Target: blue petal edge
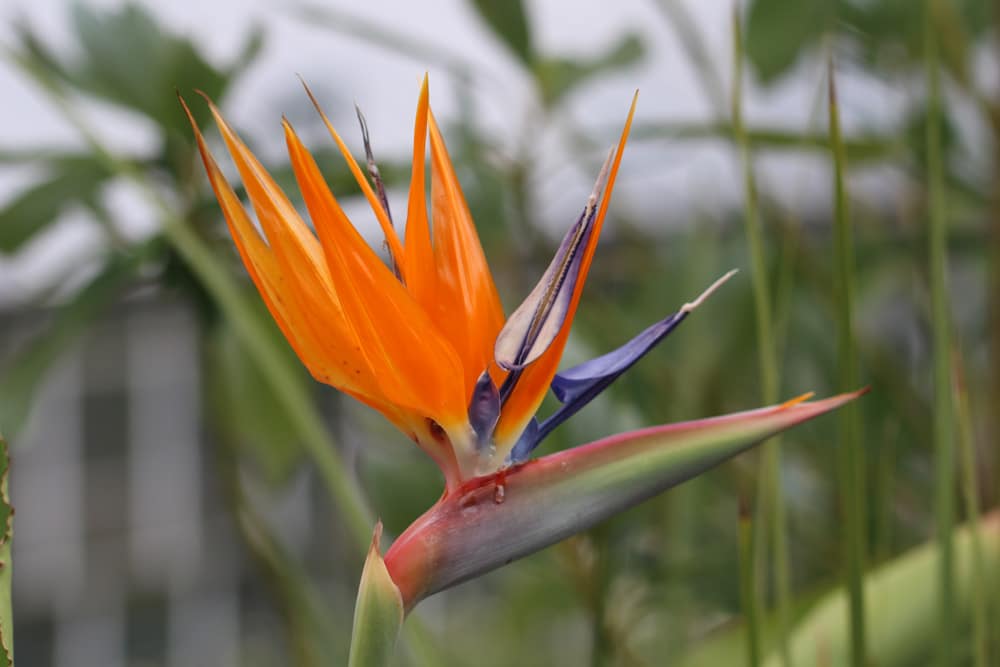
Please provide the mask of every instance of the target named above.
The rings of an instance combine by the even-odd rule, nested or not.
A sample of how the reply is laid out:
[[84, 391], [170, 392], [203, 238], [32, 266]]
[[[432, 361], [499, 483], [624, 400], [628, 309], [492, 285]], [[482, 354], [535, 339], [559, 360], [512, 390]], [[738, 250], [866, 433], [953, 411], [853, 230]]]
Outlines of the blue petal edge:
[[525, 461], [542, 440], [557, 427], [575, 414], [609, 386], [622, 374], [635, 364], [683, 321], [700, 304], [736, 272], [730, 271], [714, 283], [693, 302], [685, 304], [679, 311], [651, 325], [629, 341], [613, 351], [556, 374], [550, 385], [553, 392], [562, 405], [551, 415], [540, 423], [534, 417], [509, 455], [509, 464], [517, 464]]

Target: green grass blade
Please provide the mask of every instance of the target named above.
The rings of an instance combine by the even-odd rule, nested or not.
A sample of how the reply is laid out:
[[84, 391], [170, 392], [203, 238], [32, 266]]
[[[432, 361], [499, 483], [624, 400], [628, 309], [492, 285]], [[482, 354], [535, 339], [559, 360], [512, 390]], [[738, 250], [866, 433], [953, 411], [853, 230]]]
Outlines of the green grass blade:
[[936, 15], [936, 0], [927, 0], [925, 7], [925, 72], [928, 98], [927, 105], [926, 141], [930, 279], [933, 369], [933, 426], [935, 486], [934, 509], [940, 554], [938, 577], [939, 609], [940, 614], [938, 652], [939, 664], [952, 665], [955, 659], [954, 628], [955, 609], [953, 576], [954, 564], [952, 537], [955, 512], [953, 422], [950, 385], [951, 381], [950, 356], [951, 352], [947, 284], [947, 220], [943, 166], [941, 126], [942, 102], [938, 53]]
[[761, 663], [760, 634], [759, 630], [758, 609], [759, 598], [756, 592], [757, 587], [755, 573], [755, 563], [753, 555], [753, 546], [754, 542], [752, 512], [745, 501], [741, 499], [738, 518], [739, 524], [738, 528], [740, 572], [741, 604], [743, 608], [747, 627], [755, 630], [746, 633], [746, 641], [747, 663], [748, 667], [758, 667]]
[[[978, 476], [976, 470], [976, 457], [971, 414], [960, 354], [956, 351], [953, 357], [953, 380], [952, 387], [958, 437], [959, 454], [961, 465], [961, 479], [966, 515], [970, 524], [971, 556], [971, 569], [974, 580], [985, 582], [988, 578], [979, 521], [980, 516]], [[972, 619], [973, 661], [974, 667], [987, 667], [989, 663], [989, 588], [984, 586], [975, 586], [972, 591]]]
[[[852, 664], [861, 667], [867, 664], [864, 594], [863, 584], [866, 558], [866, 494], [859, 408], [853, 404], [840, 414], [840, 499], [843, 507], [844, 527], [844, 543], [847, 567], [847, 583], [850, 617]], [[844, 177], [846, 169], [833, 64], [830, 60], [828, 68], [829, 98], [829, 129], [831, 140], [834, 180], [835, 215], [834, 220], [834, 240], [838, 366], [840, 371], [838, 381], [840, 387], [858, 386], [857, 347], [854, 337], [853, 316], [854, 309], [853, 294], [855, 284], [853, 238]]]
[[[742, 167], [745, 196], [744, 201], [744, 217], [746, 234], [750, 255], [755, 315], [758, 359], [762, 380], [763, 401], [769, 404], [777, 400], [779, 388], [778, 365], [772, 328], [772, 307], [767, 277], [763, 235], [759, 215], [758, 194], [753, 168], [750, 146], [746, 135], [742, 111], [743, 47], [741, 17], [737, 7], [733, 15], [733, 56], [732, 121], [734, 138], [739, 150]], [[790, 599], [790, 585], [781, 464], [780, 442], [776, 439], [764, 444], [758, 495], [760, 504], [766, 508], [767, 519], [753, 531], [760, 543], [754, 550], [755, 557], [765, 562], [763, 540], [771, 538], [777, 606], [779, 644], [783, 654], [787, 655], [785, 639]], [[760, 628], [751, 628], [751, 632], [758, 635], [758, 643]]]

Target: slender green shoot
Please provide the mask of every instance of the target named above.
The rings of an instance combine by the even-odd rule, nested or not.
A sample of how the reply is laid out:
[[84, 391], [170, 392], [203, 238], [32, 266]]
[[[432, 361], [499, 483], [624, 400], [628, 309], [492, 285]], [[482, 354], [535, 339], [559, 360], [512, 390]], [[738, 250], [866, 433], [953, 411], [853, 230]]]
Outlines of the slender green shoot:
[[[866, 555], [866, 501], [860, 418], [858, 406], [853, 406], [839, 414], [840, 452], [840, 497], [842, 505], [849, 605], [852, 665], [861, 667], [867, 664], [864, 594], [864, 578]], [[839, 386], [856, 388], [859, 383], [857, 343], [854, 338], [853, 323], [854, 260], [852, 230], [845, 183], [846, 160], [843, 147], [833, 62], [828, 62], [829, 128], [832, 150], [835, 212], [834, 223], [834, 248]]]
[[939, 664], [952, 665], [955, 657], [954, 637], [955, 602], [952, 534], [954, 529], [954, 464], [950, 358], [951, 352], [947, 284], [947, 220], [941, 139], [942, 100], [940, 82], [935, 0], [927, 0], [925, 7], [925, 68], [927, 96], [926, 148], [928, 193], [928, 219], [933, 369], [933, 428], [935, 484], [934, 503], [937, 536], [940, 554], [938, 581], [940, 622], [939, 627]]
[[738, 526], [741, 601], [746, 619], [746, 646], [748, 667], [758, 667], [761, 663], [759, 598], [756, 592], [756, 575], [752, 513], [745, 499], [741, 498], [739, 507]]
[[957, 441], [961, 467], [961, 487], [964, 491], [965, 511], [970, 530], [971, 548], [971, 568], [973, 581], [982, 583], [971, 588], [973, 663], [975, 667], [986, 667], [989, 663], [989, 606], [988, 602], [989, 588], [982, 584], [988, 580], [980, 524], [979, 489], [971, 413], [960, 354], [956, 347], [952, 363], [952, 388], [958, 437]]
[[[742, 20], [738, 7], [733, 8], [733, 78], [731, 96], [733, 135], [741, 157], [745, 196], [744, 201], [744, 220], [750, 255], [756, 326], [758, 358], [762, 380], [763, 401], [768, 405], [778, 402], [779, 377], [774, 335], [772, 328], [772, 306], [767, 277], [767, 267], [759, 211], [759, 198], [754, 174], [750, 147], [745, 128], [742, 109], [743, 53]], [[761, 503], [766, 507], [768, 531], [758, 530], [754, 531], [761, 546], [754, 549], [755, 557], [762, 557], [764, 540], [770, 537], [773, 559], [773, 570], [777, 602], [777, 636], [781, 654], [788, 666], [787, 634], [790, 602], [790, 584], [784, 501], [779, 440], [775, 438], [764, 444], [758, 494]], [[750, 633], [760, 633], [759, 627], [749, 626]]]

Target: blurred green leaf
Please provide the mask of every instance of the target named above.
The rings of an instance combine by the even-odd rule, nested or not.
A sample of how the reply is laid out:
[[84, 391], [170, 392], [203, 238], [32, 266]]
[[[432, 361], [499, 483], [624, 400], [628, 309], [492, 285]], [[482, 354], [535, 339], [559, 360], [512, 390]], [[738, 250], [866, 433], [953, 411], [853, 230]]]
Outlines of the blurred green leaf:
[[535, 57], [531, 42], [530, 26], [522, 0], [472, 0], [471, 4], [491, 29], [514, 53], [524, 64], [530, 67]]
[[[212, 98], [221, 98], [235, 76], [243, 72], [258, 54], [263, 43], [263, 33], [258, 29], [251, 31], [234, 62], [224, 68], [217, 68], [203, 59], [189, 39], [164, 32], [146, 9], [136, 3], [128, 3], [117, 9], [105, 11], [82, 4], [74, 5], [72, 14], [74, 31], [80, 52], [70, 60], [54, 52], [25, 24], [16, 25], [20, 46], [20, 56], [70, 86], [145, 115], [167, 130], [167, 134], [182, 133], [187, 138], [189, 127], [177, 104], [176, 91], [202, 90]], [[200, 122], [208, 117], [206, 108], [194, 111]]]
[[794, 65], [803, 49], [817, 44], [836, 16], [836, 2], [832, 0], [800, 0], [792, 3], [782, 0], [755, 0], [749, 10], [745, 35], [745, 50], [760, 80], [766, 84], [772, 83]]
[[605, 52], [589, 60], [577, 58], [544, 58], [539, 60], [534, 69], [546, 104], [551, 105], [559, 101], [565, 94], [591, 77], [611, 70], [630, 66], [640, 61], [645, 56], [645, 48], [639, 36], [633, 32], [625, 35]]
[[8, 444], [0, 434], [0, 667], [13, 667], [13, 620], [11, 590], [12, 578], [12, 557], [11, 550], [13, 535], [13, 512], [8, 491], [10, 466]]
[[78, 3], [73, 10], [74, 28], [84, 54], [74, 72], [73, 81], [84, 89], [111, 101], [144, 113], [164, 127], [182, 127], [184, 122], [177, 110], [176, 90], [197, 87], [213, 98], [221, 95], [227, 83], [225, 74], [215, 69], [200, 57], [191, 42], [165, 34], [144, 8], [129, 3], [117, 11], [105, 13]]
[[95, 157], [85, 154], [77, 155], [69, 154], [53, 158], [46, 163], [47, 175], [39, 182], [23, 191], [0, 210], [0, 253], [11, 253], [18, 250], [24, 243], [56, 220], [61, 212], [69, 205], [93, 202], [99, 194], [100, 188], [111, 175]]
[[[255, 361], [228, 322], [220, 319], [209, 336], [205, 369], [209, 391], [208, 405], [215, 424], [231, 441], [240, 445], [258, 465], [266, 480], [273, 484], [280, 484], [287, 480], [302, 458], [303, 450], [294, 436], [295, 428]], [[307, 393], [306, 376], [294, 354], [282, 338], [277, 328], [270, 324], [270, 318], [255, 298], [255, 313], [267, 323], [275, 348], [282, 350], [282, 358], [292, 375], [298, 378], [301, 390]]]
[[[932, 541], [903, 553], [881, 566], [866, 577], [864, 595], [870, 639], [870, 661], [878, 665], [908, 665], [925, 664], [926, 657], [934, 654], [940, 620], [940, 607], [936, 586], [926, 584], [936, 579], [941, 550]], [[851, 665], [846, 618], [847, 597], [844, 588], [836, 588], [820, 600], [803, 618], [792, 632], [791, 641], [794, 663], [806, 665], [818, 660], [832, 667]], [[971, 525], [960, 526], [953, 535], [956, 567], [956, 594], [962, 620], [968, 620], [972, 588], [981, 587], [991, 590], [1000, 571], [996, 566], [1000, 561], [1000, 514], [994, 512], [982, 520], [979, 527], [986, 540], [987, 556], [992, 566], [985, 581], [974, 580], [971, 567], [972, 535]], [[782, 663], [774, 654], [764, 663], [769, 667], [776, 667]]]
[[[40, 384], [51, 367], [80, 336], [97, 317], [118, 298], [123, 289], [132, 281], [145, 256], [143, 252], [110, 255], [101, 271], [84, 287], [64, 305], [59, 307], [50, 325], [21, 350], [0, 373], [0, 427], [9, 435], [15, 436], [23, 427]], [[152, 248], [152, 241], [146, 248]]]
[[[754, 0], [749, 11], [746, 39], [746, 51], [761, 81], [768, 85], [789, 71], [806, 50], [818, 46], [824, 33], [836, 31], [856, 47], [855, 51], [868, 66], [885, 70], [921, 66], [923, 55], [923, 14], [914, 10], [913, 0], [880, 0], [876, 2], [859, 2], [855, 0], [806, 0], [790, 3], [779, 0]], [[970, 82], [970, 49], [992, 24], [990, 3], [979, 0], [952, 0], [935, 4], [943, 60], [951, 73], [964, 83]]]

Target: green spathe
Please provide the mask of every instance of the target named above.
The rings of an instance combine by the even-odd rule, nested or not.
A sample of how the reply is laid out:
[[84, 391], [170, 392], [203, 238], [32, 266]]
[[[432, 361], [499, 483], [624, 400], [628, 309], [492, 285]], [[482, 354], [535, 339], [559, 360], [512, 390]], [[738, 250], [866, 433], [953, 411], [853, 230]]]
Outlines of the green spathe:
[[356, 604], [349, 659], [349, 667], [380, 667], [388, 664], [393, 652], [404, 617], [403, 601], [398, 589], [390, 577], [381, 555], [379, 546], [383, 525], [379, 522], [375, 528], [371, 545], [363, 570]]
[[446, 494], [399, 537], [386, 554], [385, 564], [408, 609], [427, 596], [507, 564], [582, 531], [677, 484], [694, 477], [775, 434], [834, 409], [856, 398], [861, 391], [812, 402], [793, 401], [786, 404], [725, 416], [649, 428], [615, 436], [557, 453], [474, 480]]

